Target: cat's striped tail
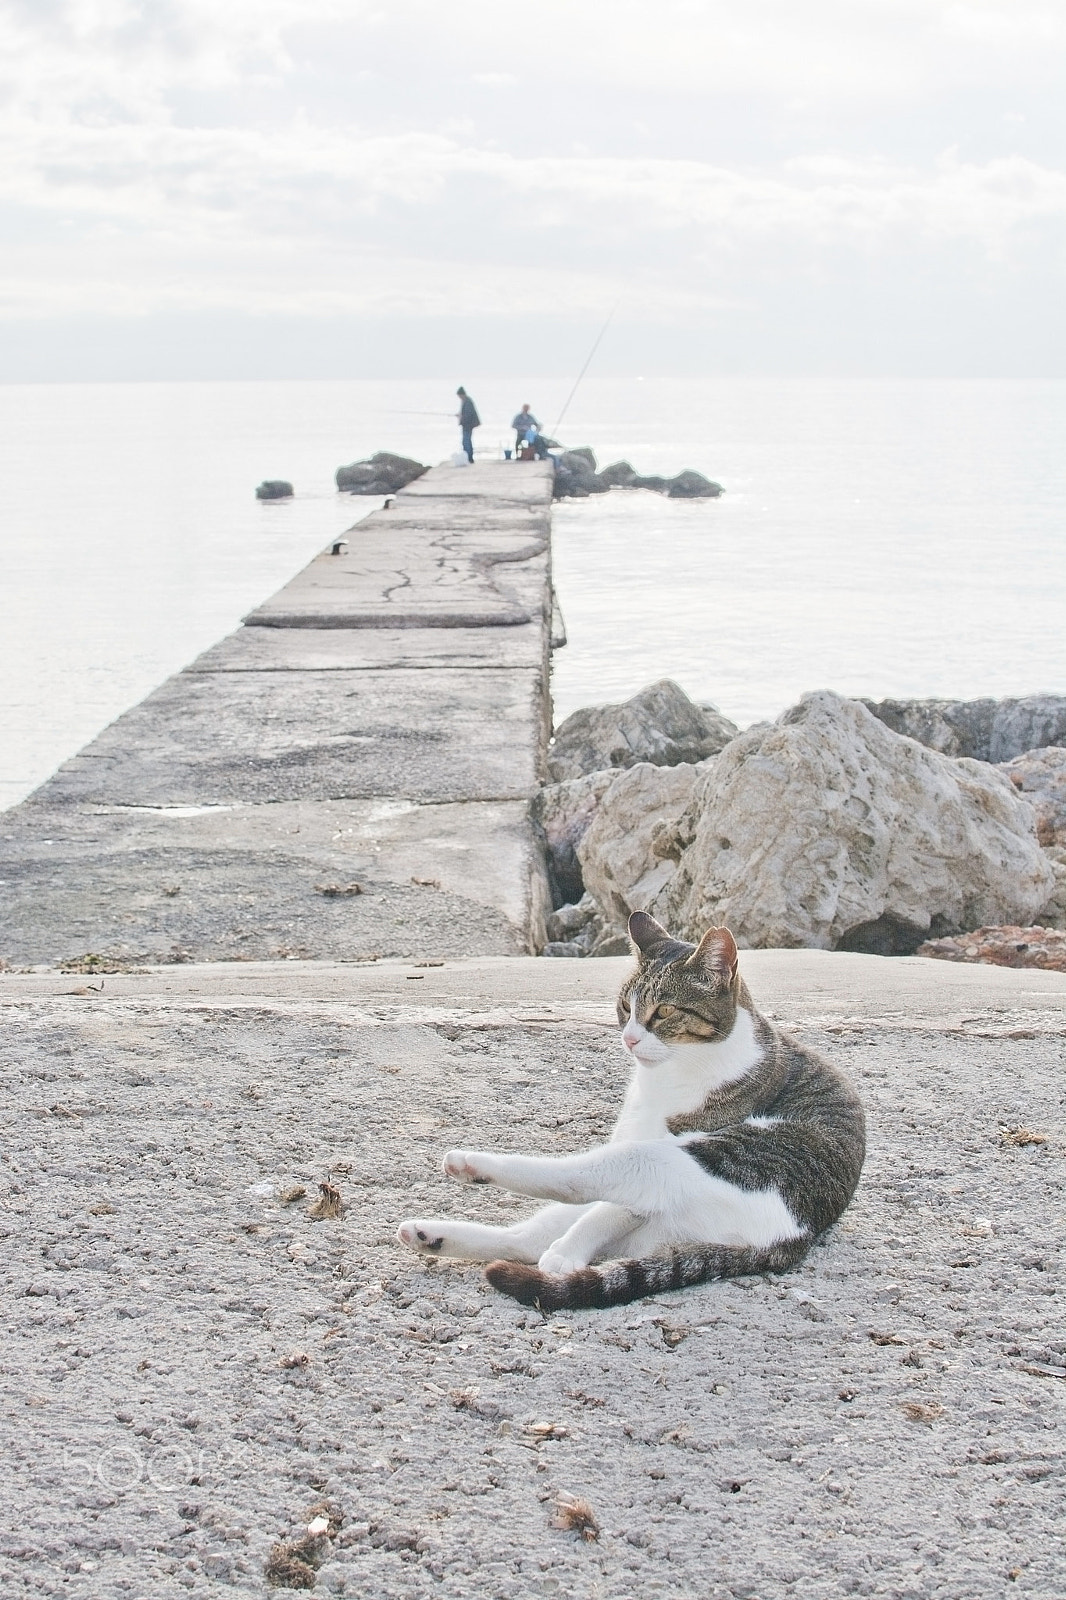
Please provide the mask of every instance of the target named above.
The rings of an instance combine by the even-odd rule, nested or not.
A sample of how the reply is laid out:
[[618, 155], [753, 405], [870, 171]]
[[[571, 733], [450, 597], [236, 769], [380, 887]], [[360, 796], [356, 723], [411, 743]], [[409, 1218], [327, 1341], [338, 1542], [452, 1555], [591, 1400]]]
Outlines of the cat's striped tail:
[[497, 1289], [522, 1303], [546, 1311], [601, 1308], [624, 1304], [654, 1294], [714, 1280], [786, 1271], [804, 1257], [812, 1240], [805, 1235], [763, 1248], [714, 1245], [693, 1245], [648, 1258], [610, 1261], [563, 1275], [553, 1275], [527, 1264], [498, 1259], [485, 1268], [486, 1279]]

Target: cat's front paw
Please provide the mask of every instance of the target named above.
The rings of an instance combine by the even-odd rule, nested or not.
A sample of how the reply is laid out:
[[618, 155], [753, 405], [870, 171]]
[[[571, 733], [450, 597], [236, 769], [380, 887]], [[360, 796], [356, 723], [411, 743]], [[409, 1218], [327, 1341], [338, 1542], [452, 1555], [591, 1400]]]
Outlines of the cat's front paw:
[[557, 1251], [553, 1246], [543, 1253], [538, 1262], [538, 1267], [541, 1271], [554, 1276], [565, 1276], [581, 1270], [587, 1265], [586, 1261], [573, 1259]]
[[444, 1156], [443, 1169], [447, 1176], [467, 1184], [481, 1184], [495, 1182], [495, 1174], [489, 1169], [492, 1158], [482, 1153], [457, 1150], [451, 1150]]
[[440, 1227], [431, 1221], [420, 1219], [409, 1219], [402, 1223], [397, 1231], [397, 1240], [417, 1253], [434, 1255], [441, 1253], [446, 1238]]

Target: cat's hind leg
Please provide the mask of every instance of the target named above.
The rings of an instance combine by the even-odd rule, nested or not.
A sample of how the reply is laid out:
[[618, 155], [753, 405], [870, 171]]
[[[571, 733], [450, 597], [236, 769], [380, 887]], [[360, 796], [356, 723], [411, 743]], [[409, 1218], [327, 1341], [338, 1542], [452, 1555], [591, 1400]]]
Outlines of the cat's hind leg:
[[545, 1207], [532, 1217], [508, 1227], [485, 1225], [458, 1219], [410, 1219], [402, 1223], [396, 1234], [399, 1242], [421, 1255], [486, 1262], [501, 1259], [535, 1264], [554, 1240], [565, 1234], [586, 1208], [562, 1204]]

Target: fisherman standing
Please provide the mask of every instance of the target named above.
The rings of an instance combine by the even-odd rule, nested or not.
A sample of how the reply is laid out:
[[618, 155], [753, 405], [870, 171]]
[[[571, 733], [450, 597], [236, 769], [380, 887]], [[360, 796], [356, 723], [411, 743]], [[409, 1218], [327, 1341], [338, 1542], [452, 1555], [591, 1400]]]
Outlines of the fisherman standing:
[[515, 448], [517, 453], [527, 441], [530, 430], [535, 434], [539, 433], [540, 423], [531, 412], [529, 404], [524, 402], [519, 413], [514, 416], [511, 424], [516, 434]]
[[460, 399], [460, 408], [458, 414], [458, 419], [462, 432], [462, 448], [471, 464], [474, 460], [472, 430], [480, 426], [480, 418], [473, 401], [467, 394], [464, 387], [460, 386], [457, 390], [457, 394]]

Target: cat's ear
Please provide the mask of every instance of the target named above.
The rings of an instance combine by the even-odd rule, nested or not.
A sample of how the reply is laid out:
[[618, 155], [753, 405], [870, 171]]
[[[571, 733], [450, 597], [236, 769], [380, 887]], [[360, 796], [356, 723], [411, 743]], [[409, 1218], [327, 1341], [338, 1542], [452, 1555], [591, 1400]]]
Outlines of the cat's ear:
[[654, 945], [670, 939], [668, 931], [645, 911], [635, 911], [629, 918], [628, 929], [631, 940], [641, 954], [648, 952]]
[[736, 977], [738, 965], [738, 953], [734, 938], [728, 928], [712, 928], [705, 933], [697, 948], [684, 964], [688, 967], [695, 968], [708, 977], [722, 979], [732, 982]]

